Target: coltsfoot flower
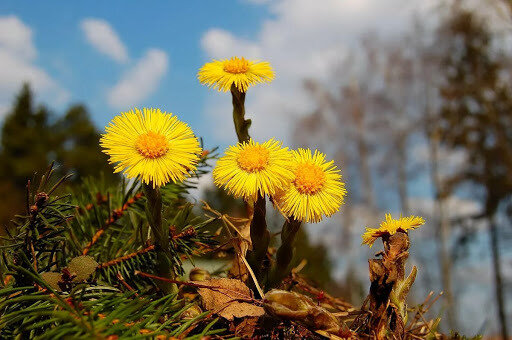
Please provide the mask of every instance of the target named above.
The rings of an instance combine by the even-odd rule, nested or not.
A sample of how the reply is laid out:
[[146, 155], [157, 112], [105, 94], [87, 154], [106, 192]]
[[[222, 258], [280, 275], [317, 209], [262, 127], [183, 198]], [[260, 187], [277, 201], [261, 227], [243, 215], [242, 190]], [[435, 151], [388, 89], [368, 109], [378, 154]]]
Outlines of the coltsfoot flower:
[[115, 172], [124, 171], [128, 178], [140, 177], [143, 182], [154, 187], [161, 186], [171, 181], [176, 182], [184, 180], [188, 175], [190, 171], [194, 171], [201, 152], [199, 142], [188, 125], [170, 113], [163, 112], [159, 109], [152, 109], [144, 108], [143, 111], [135, 109], [115, 117], [106, 128], [106, 133], [101, 137], [100, 144], [103, 148], [103, 152], [110, 156], [109, 162], [115, 165]]
[[325, 155], [317, 150], [313, 154], [311, 150], [307, 149], [300, 149], [293, 151], [294, 159], [293, 163], [294, 175], [291, 184], [288, 189], [282, 192], [275, 197], [275, 202], [280, 209], [288, 216], [295, 218], [296, 220], [308, 222], [320, 222], [324, 216], [330, 216], [339, 210], [340, 206], [344, 203], [344, 197], [346, 194], [345, 184], [341, 181], [341, 175], [338, 170], [333, 161], [325, 162]]
[[362, 244], [368, 244], [370, 248], [374, 245], [373, 244], [377, 238], [385, 236], [390, 236], [394, 234], [398, 231], [406, 232], [411, 229], [415, 229], [419, 227], [425, 223], [425, 220], [421, 217], [416, 216], [402, 217], [402, 216], [398, 219], [393, 219], [391, 214], [386, 214], [385, 219], [381, 224], [379, 228], [366, 228], [365, 232], [362, 236], [363, 240]]
[[213, 172], [213, 176], [215, 184], [220, 187], [224, 186], [227, 191], [235, 197], [255, 201], [259, 195], [274, 195], [277, 191], [282, 189], [289, 185], [293, 175], [290, 165], [292, 161], [292, 156], [288, 148], [282, 148], [282, 143], [272, 139], [264, 143], [260, 144], [251, 139], [249, 142], [238, 143], [237, 145], [231, 146], [227, 149], [224, 156], [219, 159]]
[[233, 83], [239, 91], [246, 92], [249, 87], [255, 84], [272, 81], [274, 77], [274, 73], [271, 66], [268, 62], [252, 61], [244, 58], [232, 57], [231, 59], [219, 60], [213, 60], [213, 62], [207, 63], [198, 71], [198, 78], [201, 83], [220, 91], [226, 92], [230, 90]]

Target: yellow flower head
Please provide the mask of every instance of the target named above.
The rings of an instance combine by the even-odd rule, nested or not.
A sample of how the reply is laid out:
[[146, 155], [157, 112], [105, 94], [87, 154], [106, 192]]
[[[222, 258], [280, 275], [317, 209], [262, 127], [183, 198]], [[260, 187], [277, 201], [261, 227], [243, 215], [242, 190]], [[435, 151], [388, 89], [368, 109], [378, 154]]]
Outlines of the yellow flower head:
[[201, 150], [198, 140], [188, 125], [180, 121], [170, 113], [163, 112], [159, 109], [150, 109], [144, 108], [142, 112], [138, 109], [123, 113], [115, 117], [106, 128], [106, 132], [101, 138], [100, 143], [104, 153], [110, 156], [109, 162], [115, 164], [115, 172], [124, 171], [128, 179], [140, 176], [142, 181], [147, 184], [151, 184], [155, 187], [164, 185], [171, 181], [175, 182], [184, 180], [190, 172], [195, 170]]
[[220, 91], [226, 92], [230, 90], [233, 84], [242, 92], [246, 92], [249, 87], [255, 84], [272, 81], [274, 77], [274, 73], [271, 66], [268, 62], [251, 61], [244, 58], [232, 57], [231, 59], [219, 60], [214, 60], [213, 62], [207, 63], [198, 71], [198, 78], [201, 83]]
[[371, 248], [376, 239], [380, 237], [386, 236], [390, 236], [394, 234], [398, 231], [407, 232], [407, 230], [417, 228], [425, 223], [424, 219], [421, 217], [413, 216], [405, 217], [401, 217], [397, 220], [392, 218], [391, 214], [386, 214], [386, 218], [381, 224], [379, 228], [366, 228], [365, 232], [362, 236], [363, 240], [362, 244], [368, 244], [370, 248]]
[[325, 162], [325, 155], [317, 150], [313, 153], [308, 149], [299, 149], [293, 152], [294, 158], [293, 164], [294, 174], [291, 184], [287, 189], [276, 196], [275, 202], [278, 206], [286, 215], [291, 216], [300, 221], [313, 222], [318, 222], [322, 220], [323, 216], [330, 216], [339, 210], [340, 206], [344, 203], [344, 197], [346, 194], [345, 184], [341, 181], [341, 176], [333, 161]]
[[274, 195], [277, 191], [282, 189], [288, 185], [293, 176], [290, 166], [292, 159], [291, 154], [287, 148], [281, 148], [282, 143], [272, 139], [262, 144], [255, 142], [252, 139], [248, 142], [238, 143], [237, 145], [231, 146], [227, 149], [224, 156], [219, 159], [213, 172], [213, 176], [215, 184], [220, 187], [224, 186], [229, 193], [236, 197], [241, 197], [247, 200], [256, 200], [259, 195]]

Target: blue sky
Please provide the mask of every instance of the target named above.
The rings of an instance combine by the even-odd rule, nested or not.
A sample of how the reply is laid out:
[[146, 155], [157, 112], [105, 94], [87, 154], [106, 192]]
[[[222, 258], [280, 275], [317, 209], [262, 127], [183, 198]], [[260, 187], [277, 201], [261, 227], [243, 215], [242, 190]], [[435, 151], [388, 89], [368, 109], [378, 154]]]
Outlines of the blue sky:
[[[86, 103], [99, 130], [117, 113], [134, 107], [151, 106], [175, 113], [183, 120], [189, 123], [197, 134], [205, 138], [207, 148], [217, 145], [224, 147], [235, 140], [231, 122], [229, 94], [214, 93], [199, 84], [196, 78], [197, 68], [212, 58], [226, 58], [237, 55], [270, 61], [277, 73], [273, 84], [252, 89], [247, 98], [247, 112], [253, 119], [252, 136], [260, 140], [275, 137], [291, 144], [290, 123], [298, 116], [311, 112], [313, 101], [304, 92], [302, 83], [307, 78], [325, 80], [332, 76], [332, 66], [352, 49], [362, 34], [374, 29], [384, 36], [402, 32], [409, 27], [413, 12], [422, 10], [421, 1], [390, 0], [384, 3], [378, 0], [323, 0], [322, 5], [310, 0], [153, 1], [149, 2], [123, 1], [48, 1], [30, 2], [8, 0], [0, 2], [0, 120], [24, 80], [30, 80], [39, 100], [60, 114], [72, 103]], [[88, 21], [91, 26], [89, 31], [85, 28]]]
[[[177, 114], [191, 125], [197, 133], [208, 138], [208, 131], [201, 122], [201, 115], [208, 90], [200, 85], [196, 78], [197, 69], [209, 58], [200, 46], [201, 36], [211, 28], [235, 30], [240, 36], [249, 39], [254, 37], [262, 19], [269, 16], [266, 7], [248, 2], [229, 0], [219, 2], [201, 1], [152, 2], [149, 8], [146, 2], [130, 1], [46, 1], [42, 2], [2, 1], [0, 5], [0, 16], [15, 16], [32, 30], [32, 39], [38, 54], [33, 63], [42, 69], [68, 93], [68, 98], [61, 103], [51, 102], [49, 98], [43, 97], [43, 101], [58, 113], [62, 112], [69, 103], [81, 102], [87, 105], [97, 125], [100, 129], [118, 112], [124, 109], [120, 106], [112, 107], [106, 99], [108, 92], [126, 72], [140, 60], [148, 49], [155, 48], [166, 53], [168, 60], [168, 67], [154, 91], [135, 105], [159, 107]], [[87, 41], [80, 23], [87, 18], [101, 19], [106, 21], [117, 34], [127, 52], [129, 60], [121, 63], [100, 52]]]

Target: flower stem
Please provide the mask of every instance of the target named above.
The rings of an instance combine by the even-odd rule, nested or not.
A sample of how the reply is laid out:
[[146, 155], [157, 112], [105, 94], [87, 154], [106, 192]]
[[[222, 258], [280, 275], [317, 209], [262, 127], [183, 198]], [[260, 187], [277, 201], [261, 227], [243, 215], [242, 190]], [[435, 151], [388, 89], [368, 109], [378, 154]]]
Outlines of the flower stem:
[[248, 130], [251, 124], [251, 119], [245, 119], [245, 92], [241, 92], [234, 84], [231, 87], [232, 100], [233, 108], [233, 119], [239, 143], [240, 142], [247, 142], [250, 138]]
[[296, 235], [300, 228], [301, 222], [291, 217], [287, 220], [286, 220], [283, 226], [281, 234], [281, 246], [278, 248], [276, 256], [276, 262], [272, 270], [270, 280], [270, 286], [275, 286], [279, 284], [283, 278], [285, 278], [289, 273], [289, 269], [293, 256], [295, 248], [294, 246], [295, 240]]
[[[254, 204], [253, 215], [250, 227], [250, 235], [253, 249], [250, 255], [247, 259], [255, 275], [261, 282], [263, 265], [265, 261], [270, 240], [270, 234], [267, 228], [266, 219], [266, 201], [265, 196], [259, 196]], [[245, 92], [240, 91], [234, 83], [231, 87], [233, 110], [233, 120], [239, 143], [250, 141], [249, 128], [251, 124], [251, 119], [245, 119]]]
[[254, 212], [250, 227], [250, 235], [253, 249], [251, 254], [250, 261], [251, 266], [257, 278], [261, 280], [261, 270], [266, 257], [268, 247], [270, 240], [270, 234], [267, 228], [265, 216], [266, 216], [266, 200], [264, 196], [259, 196], [254, 205]]
[[[148, 184], [142, 183], [143, 190], [147, 200], [146, 207], [146, 215], [153, 234], [156, 256], [156, 273], [157, 275], [171, 280], [175, 278], [171, 258], [172, 256], [169, 250], [169, 234], [168, 229], [162, 227], [162, 199], [159, 187], [153, 188], [152, 184]], [[157, 281], [156, 284], [165, 294], [172, 294], [177, 292], [177, 286], [173, 283], [161, 281]]]

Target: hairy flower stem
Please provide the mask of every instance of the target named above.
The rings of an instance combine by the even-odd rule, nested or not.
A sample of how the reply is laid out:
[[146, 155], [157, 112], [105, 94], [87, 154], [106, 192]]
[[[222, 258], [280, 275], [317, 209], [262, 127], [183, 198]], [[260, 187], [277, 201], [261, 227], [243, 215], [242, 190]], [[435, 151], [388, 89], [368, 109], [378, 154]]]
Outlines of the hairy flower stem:
[[262, 268], [265, 261], [268, 247], [270, 240], [270, 234], [267, 228], [265, 216], [266, 216], [266, 200], [264, 196], [259, 196], [257, 200], [254, 204], [254, 212], [250, 227], [250, 235], [253, 249], [250, 257], [249, 258], [249, 263], [257, 278], [261, 281]]
[[[252, 270], [260, 282], [262, 281], [262, 270], [265, 260], [270, 240], [270, 234], [267, 228], [266, 221], [266, 200], [264, 196], [259, 196], [256, 202], [254, 203], [253, 216], [250, 227], [250, 235], [253, 249], [251, 253], [247, 258]], [[245, 92], [240, 91], [234, 84], [231, 87], [233, 110], [233, 120], [239, 143], [250, 141], [249, 128], [251, 124], [251, 119], [245, 119]], [[248, 213], [251, 207], [247, 206]]]
[[272, 268], [269, 284], [274, 287], [278, 285], [289, 273], [289, 269], [293, 256], [295, 248], [294, 245], [296, 235], [300, 228], [301, 222], [291, 217], [284, 223], [281, 234], [281, 245], [277, 250], [275, 267]]
[[[156, 275], [172, 280], [175, 278], [171, 258], [172, 256], [169, 250], [169, 233], [167, 228], [163, 228], [162, 221], [162, 199], [159, 187], [153, 188], [152, 184], [147, 184], [143, 183], [143, 190], [147, 200], [146, 209], [147, 218], [153, 234], [156, 256]], [[172, 294], [177, 292], [177, 286], [173, 283], [162, 281], [157, 281], [156, 284], [165, 294]]]
[[245, 119], [245, 92], [241, 92], [234, 84], [231, 87], [232, 100], [233, 108], [233, 119], [239, 143], [240, 142], [247, 142], [250, 138], [248, 130], [251, 124], [251, 119]]

